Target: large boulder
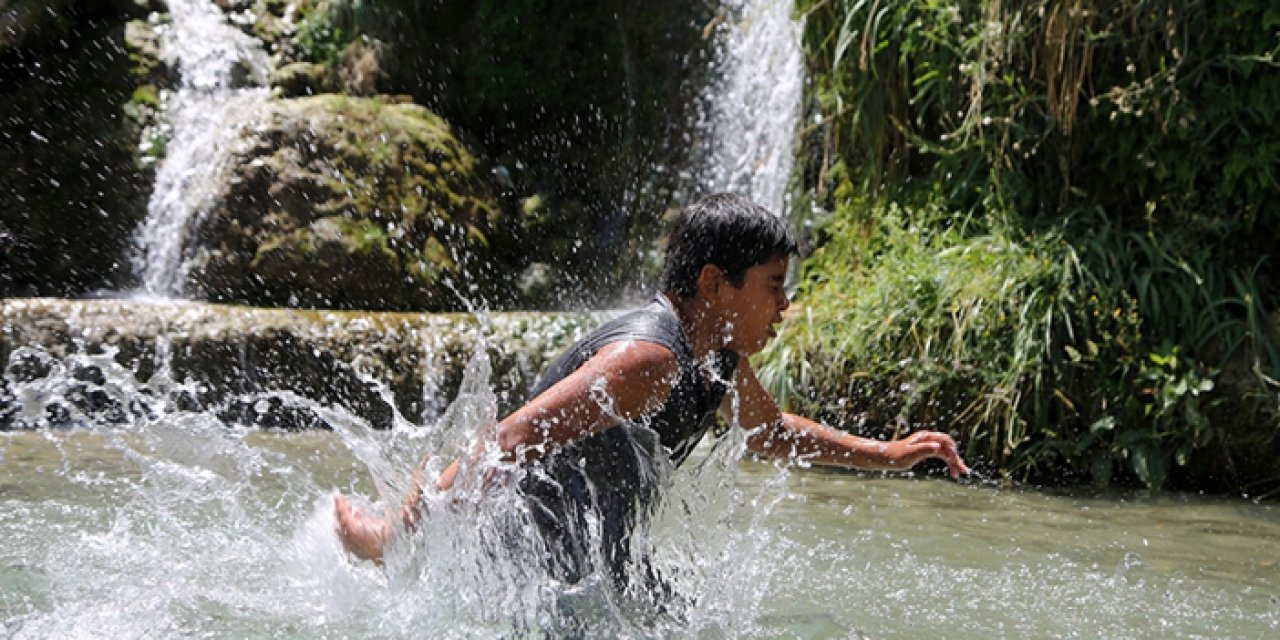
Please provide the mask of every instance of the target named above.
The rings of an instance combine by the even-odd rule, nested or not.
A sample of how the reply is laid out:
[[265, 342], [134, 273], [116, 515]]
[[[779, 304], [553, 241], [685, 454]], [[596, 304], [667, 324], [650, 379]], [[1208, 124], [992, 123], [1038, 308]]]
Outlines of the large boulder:
[[198, 255], [187, 287], [206, 300], [268, 306], [440, 311], [461, 309], [470, 301], [505, 298], [513, 285], [506, 274], [520, 266], [506, 263], [492, 255], [508, 234], [482, 168], [442, 119], [419, 105], [337, 95], [270, 101], [264, 112], [244, 127], [245, 138], [235, 152], [223, 191], [198, 233]]

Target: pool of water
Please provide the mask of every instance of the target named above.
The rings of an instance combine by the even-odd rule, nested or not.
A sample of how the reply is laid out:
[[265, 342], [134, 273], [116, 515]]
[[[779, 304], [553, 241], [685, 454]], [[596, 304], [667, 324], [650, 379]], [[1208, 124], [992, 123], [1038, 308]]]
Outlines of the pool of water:
[[[1266, 504], [1178, 495], [1074, 495], [949, 481], [789, 468], [743, 459], [715, 480], [726, 489], [698, 507], [665, 513], [656, 526], [682, 550], [675, 560], [700, 566], [696, 578], [682, 584], [693, 591], [695, 619], [647, 627], [637, 619], [586, 606], [580, 615], [613, 619], [609, 624], [586, 626], [621, 636], [670, 636], [685, 628], [692, 637], [1095, 637], [1264, 638], [1280, 633], [1280, 511]], [[0, 635], [11, 637], [457, 637], [541, 635], [540, 617], [514, 613], [548, 585], [519, 584], [530, 576], [499, 569], [495, 588], [477, 574], [434, 574], [421, 568], [447, 556], [471, 553], [463, 538], [428, 537], [404, 546], [385, 569], [348, 562], [332, 535], [332, 491], [377, 498], [369, 466], [354, 454], [350, 436], [329, 432], [278, 434], [233, 429], [189, 415], [137, 430], [0, 433]], [[707, 484], [706, 476], [676, 476], [676, 482]], [[436, 524], [465, 530], [467, 521]]]
[[[790, 496], [770, 517], [776, 527], [797, 545], [797, 575], [808, 576], [810, 589], [781, 589], [773, 599], [783, 611], [817, 610], [874, 638], [950, 637], [1091, 638], [1254, 638], [1273, 637], [1280, 626], [1280, 510], [1243, 501], [1172, 495], [1067, 495], [1031, 490], [959, 485], [945, 481], [859, 477], [851, 474], [813, 471], [795, 474]], [[744, 482], [768, 472], [755, 467], [742, 475]]]

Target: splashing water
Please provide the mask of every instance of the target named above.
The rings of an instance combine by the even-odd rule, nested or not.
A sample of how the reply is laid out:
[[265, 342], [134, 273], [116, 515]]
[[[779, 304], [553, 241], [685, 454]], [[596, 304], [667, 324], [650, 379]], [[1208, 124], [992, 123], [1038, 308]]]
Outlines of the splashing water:
[[558, 582], [540, 560], [547, 552], [512, 484], [425, 497], [425, 516], [415, 529], [392, 540], [384, 568], [348, 561], [333, 532], [332, 491], [371, 497], [370, 510], [399, 504], [408, 489], [408, 473], [428, 451], [427, 476], [431, 477], [498, 418], [486, 350], [478, 347], [454, 403], [432, 424], [416, 425], [397, 414], [390, 430], [377, 430], [342, 406], [324, 405], [286, 389], [235, 400], [310, 410], [333, 432], [273, 433], [226, 423], [216, 410], [184, 410], [183, 396], [200, 391], [173, 379], [166, 349], [158, 348], [153, 373], [140, 382], [137, 368], [121, 366], [112, 348], [57, 356], [34, 347], [18, 347], [5, 367], [6, 405], [15, 408], [14, 424], [41, 425], [40, 430], [0, 433], [0, 533], [9, 542], [0, 553], [0, 629], [15, 638], [189, 636], [509, 637], [535, 635], [666, 636], [694, 629], [722, 638], [750, 635], [759, 623], [741, 612], [757, 610], [783, 547], [754, 530], [785, 493], [785, 474], [747, 495], [733, 481], [743, 438], [726, 438], [680, 470], [654, 467], [674, 489], [656, 510], [651, 525], [637, 531], [635, 546], [680, 594], [694, 594], [697, 606], [675, 610], [644, 592], [620, 593], [604, 570], [571, 585]]
[[786, 215], [789, 206], [787, 193], [793, 161], [805, 76], [800, 46], [803, 23], [792, 18], [793, 3], [776, 0], [733, 0], [724, 4], [727, 31], [711, 77], [716, 78], [703, 97], [704, 111], [700, 127], [708, 137], [700, 184], [707, 193], [728, 191], [745, 194], [755, 202], [780, 215]]
[[618, 593], [602, 573], [570, 585], [559, 582], [540, 563], [547, 546], [533, 533], [523, 501], [501, 482], [479, 499], [469, 492], [425, 497], [426, 516], [415, 530], [393, 539], [384, 569], [347, 560], [333, 531], [332, 491], [369, 498], [366, 509], [399, 504], [410, 470], [430, 451], [429, 477], [497, 417], [488, 361], [481, 348], [471, 362], [460, 392], [439, 419], [418, 426], [396, 415], [392, 429], [376, 430], [358, 414], [284, 390], [236, 400], [272, 400], [316, 413], [333, 431], [271, 432], [224, 422], [216, 410], [183, 409], [191, 383], [173, 380], [165, 349], [157, 349], [155, 367], [121, 366], [112, 351], [85, 349], [63, 356], [19, 346], [4, 368], [3, 403], [27, 421], [61, 413], [40, 431], [0, 432], [0, 627], [4, 637], [537, 637], [847, 637], [908, 638], [949, 633], [1003, 637], [1268, 637], [1280, 630], [1280, 576], [1269, 548], [1280, 538], [1280, 511], [1262, 504], [1182, 497], [1071, 497], [938, 482], [878, 478], [741, 462], [741, 429], [705, 446], [679, 469], [654, 467], [669, 489], [633, 546], [683, 599], [672, 606], [644, 592]]
[[145, 221], [137, 233], [132, 261], [141, 293], [165, 297], [181, 296], [186, 279], [188, 254], [187, 241], [223, 180], [233, 144], [238, 140], [242, 126], [259, 110], [269, 95], [265, 85], [270, 62], [260, 43], [229, 24], [225, 14], [209, 0], [168, 0], [172, 23], [163, 27], [162, 55], [179, 69], [182, 85], [165, 103], [166, 139], [165, 157], [159, 165]]

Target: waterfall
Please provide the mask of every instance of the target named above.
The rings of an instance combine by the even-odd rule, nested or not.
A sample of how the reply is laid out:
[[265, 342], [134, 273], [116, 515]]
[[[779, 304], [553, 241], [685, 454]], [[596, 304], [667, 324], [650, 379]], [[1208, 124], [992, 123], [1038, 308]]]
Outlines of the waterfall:
[[164, 27], [162, 51], [167, 63], [177, 65], [181, 79], [179, 89], [166, 100], [165, 114], [167, 147], [163, 159], [158, 167], [146, 218], [136, 236], [132, 261], [141, 294], [166, 297], [181, 296], [187, 272], [187, 238], [209, 208], [242, 125], [267, 98], [266, 79], [271, 63], [261, 43], [232, 26], [222, 11], [210, 0], [168, 0], [172, 23]]
[[805, 76], [800, 46], [803, 23], [792, 19], [793, 2], [778, 0], [727, 0], [722, 14], [726, 31], [711, 74], [714, 79], [703, 98], [704, 107], [700, 129], [705, 132], [703, 169], [700, 176], [700, 189], [708, 193], [730, 191], [747, 195], [755, 202], [780, 215], [788, 211], [787, 187], [791, 172]]

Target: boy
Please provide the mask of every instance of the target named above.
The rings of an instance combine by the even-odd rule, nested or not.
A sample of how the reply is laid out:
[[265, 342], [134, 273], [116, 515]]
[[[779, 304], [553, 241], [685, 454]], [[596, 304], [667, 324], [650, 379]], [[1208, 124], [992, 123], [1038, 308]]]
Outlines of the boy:
[[[839, 432], [799, 416], [783, 413], [757, 379], [746, 357], [764, 348], [789, 305], [784, 283], [789, 258], [798, 248], [782, 220], [739, 196], [722, 194], [701, 199], [681, 212], [668, 243], [662, 293], [644, 307], [605, 323], [554, 361], [535, 389], [532, 400], [499, 423], [492, 437], [480, 443], [472, 456], [452, 462], [435, 482], [440, 491], [450, 489], [460, 474], [475, 473], [485, 455], [526, 467], [518, 482], [534, 522], [553, 551], [548, 561], [555, 574], [574, 583], [592, 569], [592, 558], [603, 557], [615, 579], [624, 579], [631, 532], [661, 489], [654, 463], [681, 464], [721, 413], [727, 423], [748, 430], [747, 448], [760, 455], [804, 459], [811, 463], [867, 469], [907, 469], [926, 458], [944, 459], [953, 478], [968, 472], [950, 435], [925, 430], [888, 443]], [[394, 528], [390, 520], [354, 510], [343, 495], [335, 496], [337, 532], [345, 547], [357, 557], [379, 561]], [[404, 523], [411, 527], [419, 516], [420, 478], [401, 512]], [[588, 526], [587, 513], [595, 514], [596, 528]]]

